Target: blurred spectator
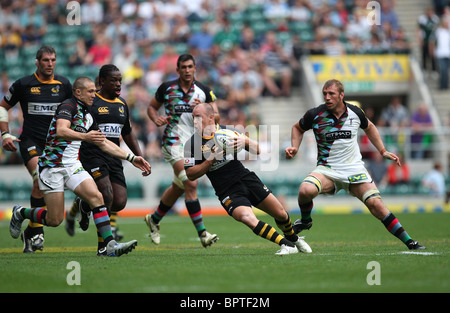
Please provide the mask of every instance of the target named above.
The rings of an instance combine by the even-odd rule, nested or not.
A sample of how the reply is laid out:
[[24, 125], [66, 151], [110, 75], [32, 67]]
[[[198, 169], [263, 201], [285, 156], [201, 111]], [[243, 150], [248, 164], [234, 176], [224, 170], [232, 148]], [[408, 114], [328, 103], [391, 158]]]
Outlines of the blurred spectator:
[[24, 4], [23, 10], [19, 16], [20, 22], [21, 27], [26, 28], [26, 27], [31, 25], [35, 27], [35, 29], [39, 29], [43, 28], [46, 24], [44, 17], [41, 13], [41, 9], [38, 9], [36, 3], [32, 3], [26, 4], [24, 1], [23, 6]]
[[409, 185], [410, 181], [410, 169], [408, 163], [405, 163], [405, 161], [401, 153], [396, 154], [398, 155], [402, 165], [401, 166], [397, 166], [394, 162], [390, 162], [387, 169], [387, 178], [389, 186]]
[[154, 1], [139, 1], [139, 3], [135, 5], [130, 3], [128, 4], [129, 8], [128, 6], [129, 13], [133, 13], [132, 14], [136, 13], [138, 17], [139, 17], [145, 20], [149, 20], [153, 18], [156, 12], [156, 7], [155, 3], [152, 2]]
[[138, 5], [137, 0], [126, 0], [126, 2], [122, 5], [121, 10], [122, 15], [126, 18], [133, 18], [136, 16]]
[[157, 88], [161, 85], [164, 79], [164, 72], [158, 69], [156, 65], [156, 63], [150, 63], [147, 68], [144, 78], [144, 82], [148, 92], [152, 94], [156, 92]]
[[10, 25], [7, 25], [5, 30], [2, 34], [2, 38], [1, 47], [5, 52], [5, 56], [9, 58], [17, 58], [19, 55], [20, 49], [22, 45], [22, 41], [18, 26], [17, 28]]
[[178, 57], [179, 56], [175, 51], [174, 47], [172, 45], [168, 45], [165, 50], [163, 54], [160, 55], [156, 61], [156, 69], [160, 71], [164, 74], [165, 79], [169, 76], [176, 74], [176, 69]]
[[286, 0], [270, 0], [272, 1], [267, 1], [265, 2], [263, 12], [265, 17], [270, 20], [279, 19], [286, 19], [290, 14], [290, 8], [288, 4], [287, 5]]
[[399, 150], [397, 149], [403, 149], [407, 139], [403, 128], [410, 126], [410, 117], [407, 108], [403, 105], [401, 101], [401, 97], [395, 95], [391, 100], [388, 106], [382, 110], [380, 118], [378, 122], [378, 126], [384, 127], [388, 127], [389, 132], [385, 134], [385, 144], [388, 146], [393, 146], [389, 149]]
[[129, 28], [128, 31], [127, 37], [128, 41], [133, 42], [139, 47], [143, 47], [149, 44], [149, 35], [148, 33], [149, 29], [148, 24], [150, 24], [143, 19], [139, 17], [134, 20], [134, 21]]
[[429, 190], [429, 194], [433, 196], [439, 197], [442, 199], [446, 196], [446, 186], [444, 174], [442, 172], [442, 167], [440, 163], [436, 162], [433, 166], [433, 169], [428, 172], [422, 179], [422, 185]]
[[38, 45], [42, 42], [43, 34], [32, 24], [30, 24], [25, 27], [24, 31], [21, 36], [22, 44], [23, 46]]
[[156, 61], [157, 57], [153, 52], [153, 48], [152, 45], [148, 45], [144, 47], [143, 48], [140, 54], [138, 54], [138, 59], [140, 62], [143, 68], [147, 70], [150, 66], [152, 64]]
[[103, 65], [111, 62], [112, 58], [112, 50], [107, 39], [102, 32], [96, 35], [94, 40], [94, 44], [89, 48], [85, 60], [85, 64], [97, 66], [99, 67]]
[[230, 22], [228, 18], [224, 17], [221, 21], [221, 29], [216, 32], [214, 38], [214, 43], [220, 46], [220, 48], [224, 51], [229, 51], [234, 45], [239, 43], [240, 35], [239, 31], [232, 29]]
[[380, 22], [382, 26], [386, 21], [390, 23], [393, 29], [395, 29], [395, 30], [399, 28], [399, 24], [398, 17], [394, 9], [394, 6], [395, 0], [382, 0], [380, 4], [381, 5]]
[[439, 18], [434, 12], [434, 11], [431, 7], [426, 9], [426, 12], [418, 17], [418, 25], [417, 38], [419, 45], [421, 48], [421, 52], [422, 68], [426, 71], [429, 67], [428, 63], [431, 63], [431, 71], [435, 72], [437, 69], [434, 57], [430, 52], [430, 39], [432, 36], [439, 23]]
[[235, 72], [232, 76], [231, 83], [231, 91], [233, 100], [237, 102], [238, 105], [247, 105], [251, 103], [256, 103], [257, 99], [262, 95], [262, 91], [264, 86], [261, 78], [259, 73], [251, 68], [250, 62], [244, 61], [239, 63], [239, 70]]
[[113, 59], [113, 64], [118, 67], [121, 72], [124, 73], [129, 69], [138, 58], [136, 51], [135, 53], [134, 45], [131, 43], [127, 43], [118, 54], [115, 55]]
[[391, 48], [394, 53], [401, 54], [409, 54], [411, 50], [411, 45], [407, 37], [406, 36], [404, 29], [400, 28], [398, 29], [393, 31], [394, 35], [394, 39], [392, 43], [391, 44]]
[[153, 43], [158, 42], [167, 42], [170, 37], [170, 33], [171, 31], [170, 26], [168, 22], [160, 13], [154, 15], [152, 21], [148, 26], [148, 32], [147, 32], [149, 40]]
[[450, 63], [450, 31], [449, 26], [447, 20], [442, 20], [439, 26], [436, 30], [433, 37], [430, 41], [430, 45], [432, 53], [436, 59], [438, 63], [439, 75], [439, 89], [444, 90], [449, 89], [449, 83], [448, 79]]
[[200, 53], [204, 53], [210, 50], [214, 43], [214, 36], [210, 31], [209, 26], [209, 22], [206, 21], [202, 23], [201, 28], [193, 33], [188, 40], [188, 42], [189, 46], [199, 50]]
[[388, 182], [388, 167], [384, 158], [378, 153], [374, 153], [373, 158], [369, 161], [368, 168], [367, 168], [376, 185], [380, 188], [383, 188], [387, 186]]
[[265, 36], [265, 40], [261, 45], [260, 49], [261, 71], [262, 80], [270, 95], [277, 97], [278, 96], [290, 96], [292, 83], [292, 69], [289, 63], [289, 56], [285, 54], [281, 46], [277, 43], [276, 33], [272, 31], [268, 31]]
[[325, 44], [324, 47], [324, 51], [326, 55], [331, 56], [337, 56], [346, 54], [346, 50], [344, 44], [335, 36], [337, 35], [332, 34], [328, 39]]
[[403, 104], [400, 96], [394, 96], [391, 100], [387, 107], [382, 111], [379, 122], [379, 126], [386, 127], [390, 127], [394, 129], [398, 128], [403, 127], [409, 126], [409, 113], [407, 109]]
[[181, 15], [176, 15], [173, 20], [171, 31], [171, 36], [170, 41], [173, 42], [178, 42], [187, 43], [191, 34], [191, 32], [189, 24], [185, 16]]
[[141, 65], [140, 63], [137, 59], [124, 71], [123, 78], [123, 82], [126, 86], [127, 85], [133, 82], [138, 81], [140, 82], [143, 79], [144, 75], [144, 70]]
[[421, 103], [416, 111], [412, 114], [411, 121], [411, 127], [412, 133], [411, 137], [412, 151], [412, 157], [416, 159], [422, 159], [426, 154], [432, 142], [432, 136], [431, 132], [433, 129], [433, 125], [432, 120], [427, 107], [425, 103]]
[[102, 22], [103, 22], [103, 18], [104, 14], [102, 5], [103, 4], [96, 0], [85, 0], [81, 5], [81, 21], [82, 23], [91, 24], [98, 24]]
[[290, 18], [292, 21], [301, 22], [309, 22], [312, 18], [313, 14], [312, 11], [311, 6], [308, 0], [295, 0], [294, 4], [290, 9]]
[[69, 56], [68, 65], [71, 68], [83, 65], [85, 61], [87, 53], [86, 49], [86, 45], [84, 39], [82, 38], [78, 38], [76, 42], [75, 52], [74, 50]]

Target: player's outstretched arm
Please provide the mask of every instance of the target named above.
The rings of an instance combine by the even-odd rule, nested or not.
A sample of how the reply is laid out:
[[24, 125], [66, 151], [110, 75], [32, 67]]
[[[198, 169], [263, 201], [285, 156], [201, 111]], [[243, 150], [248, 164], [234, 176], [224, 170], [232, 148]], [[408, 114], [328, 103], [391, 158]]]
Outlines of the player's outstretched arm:
[[300, 145], [302, 141], [304, 132], [306, 132], [302, 129], [301, 129], [298, 123], [295, 123], [292, 128], [291, 133], [291, 146], [286, 148], [285, 151], [286, 159], [291, 159], [295, 157], [298, 151]]
[[106, 139], [100, 143], [96, 143], [99, 147], [101, 149], [105, 152], [114, 157], [120, 158], [120, 159], [128, 161], [141, 170], [143, 176], [148, 176], [151, 172], [151, 167], [149, 163], [145, 159], [140, 156], [136, 156], [132, 154], [125, 151], [111, 141]]
[[364, 130], [368, 137], [371, 142], [380, 153], [383, 157], [383, 158], [394, 161], [399, 166], [401, 166], [401, 162], [399, 157], [393, 153], [386, 151], [385, 147], [380, 134], [378, 130], [374, 124], [370, 121], [368, 127]]

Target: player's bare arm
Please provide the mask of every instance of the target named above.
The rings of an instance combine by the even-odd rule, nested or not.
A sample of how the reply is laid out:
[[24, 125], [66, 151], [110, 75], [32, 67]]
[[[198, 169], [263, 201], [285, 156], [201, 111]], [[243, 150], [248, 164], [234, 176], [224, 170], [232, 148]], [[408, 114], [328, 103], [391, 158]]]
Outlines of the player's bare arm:
[[158, 113], [159, 108], [163, 105], [159, 102], [155, 99], [157, 98], [152, 98], [149, 105], [147, 109], [147, 113], [150, 119], [159, 127], [167, 124], [168, 123], [167, 118], [166, 116], [160, 116]]
[[300, 145], [302, 141], [304, 132], [305, 132], [299, 125], [299, 123], [295, 123], [292, 128], [291, 133], [291, 146], [286, 148], [285, 151], [286, 159], [291, 159], [295, 157], [298, 151]]
[[5, 102], [4, 98], [0, 103], [0, 129], [2, 137], [2, 141], [3, 149], [7, 151], [11, 151], [12, 152], [17, 151], [17, 147], [15, 146], [14, 142], [19, 142], [20, 140], [15, 136], [9, 133], [9, 122], [8, 111], [12, 108]]
[[368, 137], [371, 142], [384, 158], [387, 159], [394, 161], [399, 166], [401, 166], [401, 163], [399, 157], [393, 153], [386, 151], [385, 147], [380, 134], [378, 130], [374, 124], [370, 121], [369, 122], [368, 127], [364, 130]]

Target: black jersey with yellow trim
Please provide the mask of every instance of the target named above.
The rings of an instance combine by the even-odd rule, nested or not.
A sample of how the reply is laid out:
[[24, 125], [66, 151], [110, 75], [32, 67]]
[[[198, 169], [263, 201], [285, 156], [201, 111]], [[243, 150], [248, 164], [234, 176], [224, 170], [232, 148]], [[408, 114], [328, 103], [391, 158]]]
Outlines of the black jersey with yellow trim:
[[20, 102], [24, 120], [22, 130], [21, 138], [26, 137], [34, 138], [38, 142], [45, 143], [46, 138], [49, 127], [55, 112], [57, 108], [63, 101], [72, 97], [72, 87], [70, 81], [65, 77], [55, 74], [51, 80], [43, 81], [35, 73], [16, 80], [10, 87], [4, 98], [5, 102], [10, 106], [14, 106]]
[[[107, 99], [96, 93], [93, 103], [89, 110], [99, 128], [106, 136], [110, 140], [119, 146], [120, 144], [120, 136], [129, 134], [133, 130], [129, 119], [130, 116], [128, 106], [125, 100], [121, 97], [117, 97], [112, 100]], [[87, 158], [90, 155], [101, 155], [106, 154], [94, 144], [86, 142], [83, 142], [81, 146], [80, 155]]]
[[[237, 158], [237, 154], [228, 154], [221, 159], [217, 160], [211, 167], [206, 174], [217, 194], [224, 192], [227, 189], [235, 182], [250, 172]], [[214, 140], [214, 136], [208, 137], [202, 137], [196, 131], [193, 136], [184, 144], [184, 167], [185, 169], [202, 163], [210, 156], [212, 147], [215, 145]], [[227, 127], [217, 124], [216, 129], [226, 129]]]

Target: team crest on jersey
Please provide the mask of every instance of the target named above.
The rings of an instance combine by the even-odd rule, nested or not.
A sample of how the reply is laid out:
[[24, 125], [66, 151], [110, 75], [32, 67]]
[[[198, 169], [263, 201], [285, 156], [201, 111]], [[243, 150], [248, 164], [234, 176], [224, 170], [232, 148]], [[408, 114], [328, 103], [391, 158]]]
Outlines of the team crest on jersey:
[[40, 87], [31, 87], [30, 91], [32, 95], [33, 94], [37, 95], [41, 94], [41, 92]]
[[119, 112], [121, 116], [124, 116], [125, 111], [123, 106], [122, 106], [120, 107], [119, 108]]
[[52, 96], [59, 96], [60, 87], [61, 86], [57, 85], [55, 86], [51, 89], [52, 93]]

